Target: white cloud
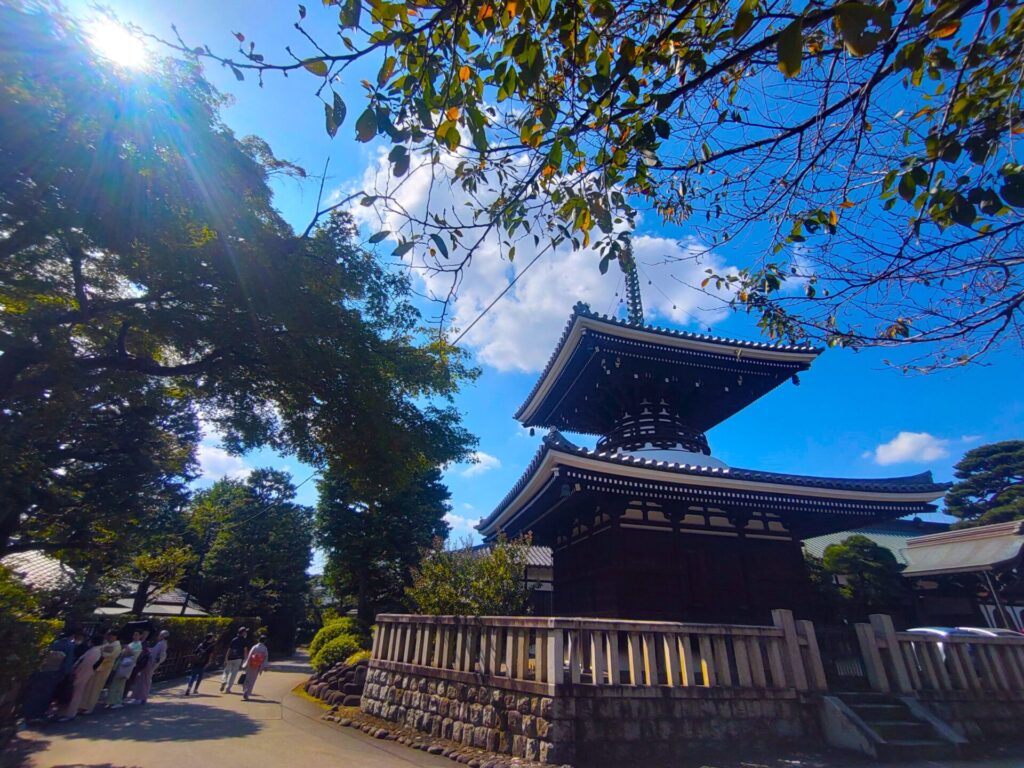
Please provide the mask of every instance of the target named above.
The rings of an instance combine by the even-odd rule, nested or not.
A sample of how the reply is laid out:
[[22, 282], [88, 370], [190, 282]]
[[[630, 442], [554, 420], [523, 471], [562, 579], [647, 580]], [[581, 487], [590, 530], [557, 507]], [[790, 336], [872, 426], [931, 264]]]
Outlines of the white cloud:
[[199, 445], [197, 451], [197, 457], [200, 467], [202, 477], [206, 479], [217, 480], [225, 477], [233, 479], [243, 479], [251, 473], [252, 468], [247, 465], [242, 458], [232, 455], [222, 448], [204, 443]]
[[[502, 371], [537, 372], [545, 365], [576, 301], [585, 301], [595, 312], [615, 314], [624, 296], [624, 280], [615, 263], [606, 275], [599, 274], [599, 255], [591, 248], [575, 251], [567, 244], [553, 252], [544, 254], [465, 336], [463, 343], [475, 351], [478, 361]], [[695, 240], [686, 241], [640, 234], [633, 236], [634, 255], [640, 268], [641, 286], [646, 318], [654, 324], [668, 322], [702, 332], [729, 314], [725, 302], [698, 289], [708, 267], [723, 275], [735, 271]], [[455, 299], [449, 310], [453, 329], [467, 328], [539, 252], [530, 235], [517, 242], [514, 262], [509, 262], [497, 237], [493, 233], [478, 248], [469, 267], [463, 272]], [[391, 210], [399, 209], [419, 218], [426, 218], [426, 211], [471, 211], [481, 203], [470, 204], [463, 192], [432, 176], [431, 167], [424, 165], [396, 181], [392, 176], [383, 152], [361, 178], [359, 187], [392, 196]], [[426, 294], [446, 298], [451, 286], [451, 275], [428, 269], [435, 261], [415, 248], [404, 257], [416, 270]], [[352, 215], [370, 231], [408, 231], [407, 219], [376, 206], [355, 206]], [[539, 223], [532, 230], [541, 232]]]
[[460, 473], [462, 477], [474, 477], [485, 473], [493, 469], [501, 468], [501, 461], [496, 457], [481, 451], [475, 451], [472, 455], [474, 462]]
[[948, 457], [949, 453], [948, 447], [950, 440], [936, 437], [926, 432], [917, 432], [901, 431], [891, 441], [878, 445], [875, 449], [864, 454], [865, 458], [872, 458], [878, 464], [883, 466], [901, 463], [932, 461]]
[[468, 534], [473, 535], [477, 533], [475, 529], [478, 519], [458, 515], [449, 511], [443, 518], [448, 524], [453, 534], [460, 534], [464, 535]]

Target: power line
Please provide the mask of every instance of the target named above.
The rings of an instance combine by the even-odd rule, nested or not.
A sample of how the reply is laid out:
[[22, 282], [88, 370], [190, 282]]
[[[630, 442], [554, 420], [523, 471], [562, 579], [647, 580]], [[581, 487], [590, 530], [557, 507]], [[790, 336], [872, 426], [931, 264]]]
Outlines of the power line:
[[538, 260], [543, 255], [553, 247], [550, 244], [539, 252], [533, 258], [488, 305], [453, 341], [452, 345], [458, 344], [462, 339], [493, 307]]

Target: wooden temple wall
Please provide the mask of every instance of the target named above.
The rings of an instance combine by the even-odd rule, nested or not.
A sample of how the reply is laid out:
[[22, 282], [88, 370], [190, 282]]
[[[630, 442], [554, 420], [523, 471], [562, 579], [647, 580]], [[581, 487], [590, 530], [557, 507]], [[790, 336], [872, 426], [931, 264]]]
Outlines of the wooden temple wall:
[[642, 527], [612, 522], [595, 528], [553, 549], [554, 614], [642, 620], [700, 622], [770, 622], [773, 608], [786, 608], [807, 615], [810, 601], [810, 591], [800, 542], [784, 537], [745, 538], [730, 530], [679, 531], [668, 528]]

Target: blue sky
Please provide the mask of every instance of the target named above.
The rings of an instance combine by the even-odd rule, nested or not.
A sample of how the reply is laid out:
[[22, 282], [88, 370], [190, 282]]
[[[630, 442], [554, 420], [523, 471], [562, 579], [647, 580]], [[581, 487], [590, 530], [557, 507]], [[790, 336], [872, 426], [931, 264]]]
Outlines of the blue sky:
[[[802, 378], [800, 387], [786, 384], [708, 434], [714, 454], [732, 466], [832, 476], [894, 476], [931, 469], [938, 480], [952, 480], [952, 465], [971, 446], [1024, 436], [1024, 360], [1019, 350], [1006, 348], [988, 358], [987, 365], [906, 377], [883, 362], [893, 352], [828, 350]], [[534, 383], [578, 298], [602, 312], [620, 309], [621, 277], [612, 270], [602, 278], [592, 253], [546, 255], [465, 339], [484, 373], [457, 398], [468, 428], [480, 438], [480, 464], [449, 468], [445, 475], [451, 491], [453, 536], [467, 535], [476, 519], [488, 513], [518, 477], [540, 443], [540, 433], [531, 438], [511, 417]], [[234, 98], [223, 117], [239, 135], [256, 134], [267, 140], [277, 154], [319, 174], [330, 157], [326, 194], [338, 197], [373, 183], [381, 161], [378, 143], [357, 144], [350, 120], [332, 141], [326, 135], [314, 77], [301, 72], [286, 79], [270, 74], [261, 89], [252, 77], [239, 84], [227, 70], [207, 66], [209, 80]], [[696, 246], [686, 228], [665, 229], [651, 219], [641, 219], [636, 244], [648, 317], [652, 323], [749, 339], [760, 338], [750, 318], [732, 314], [686, 285], [698, 282], [705, 267], [684, 259]], [[241, 31], [265, 53], [282, 58], [285, 44], [303, 50], [292, 25], [298, 18], [296, 3], [180, 0], [172, 4], [150, 0], [114, 0], [105, 4], [125, 19], [169, 36], [172, 21], [189, 44], [205, 43], [224, 53], [238, 47], [232, 32]], [[456, 324], [464, 327], [506, 284], [515, 270], [485, 248], [468, 273], [454, 308]], [[239, 474], [254, 466], [276, 466], [289, 470], [299, 483], [312, 471], [291, 458], [260, 452], [236, 458], [225, 454], [212, 435], [201, 451], [206, 483], [223, 474]], [[276, 204], [297, 230], [305, 227], [316, 208], [317, 182], [275, 181]], [[374, 67], [350, 72], [339, 89], [353, 115], [363, 99], [359, 79], [373, 76]], [[308, 3], [310, 29], [320, 26], [324, 39], [333, 39], [333, 13], [314, 0]], [[410, 208], [425, 205], [424, 187], [411, 183], [401, 192]], [[357, 210], [368, 236], [381, 227], [372, 210]], [[315, 484], [309, 481], [299, 492], [303, 503], [315, 503]], [[730, 253], [714, 254], [716, 267], [728, 268]], [[72, 12], [89, 13], [85, 2], [71, 2]], [[664, 255], [684, 260], [665, 265]]]

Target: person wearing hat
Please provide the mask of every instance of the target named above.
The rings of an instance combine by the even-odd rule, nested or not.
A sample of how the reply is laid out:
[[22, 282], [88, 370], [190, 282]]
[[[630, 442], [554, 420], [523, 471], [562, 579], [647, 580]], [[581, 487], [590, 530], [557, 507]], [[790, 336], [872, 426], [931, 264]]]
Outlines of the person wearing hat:
[[135, 679], [132, 690], [134, 704], [146, 704], [156, 669], [166, 659], [168, 651], [167, 639], [170, 634], [168, 630], [161, 630], [158, 636], [158, 640], [149, 648], [149, 655], [144, 667], [140, 669]]
[[230, 642], [226, 651], [220, 691], [230, 693], [242, 664], [248, 653], [247, 628], [243, 626], [239, 628], [236, 635]]
[[194, 693], [198, 694], [198, 687], [202, 679], [204, 671], [210, 664], [216, 643], [214, 633], [208, 633], [203, 640], [195, 647], [190, 664], [189, 677], [184, 694], [187, 696]]

